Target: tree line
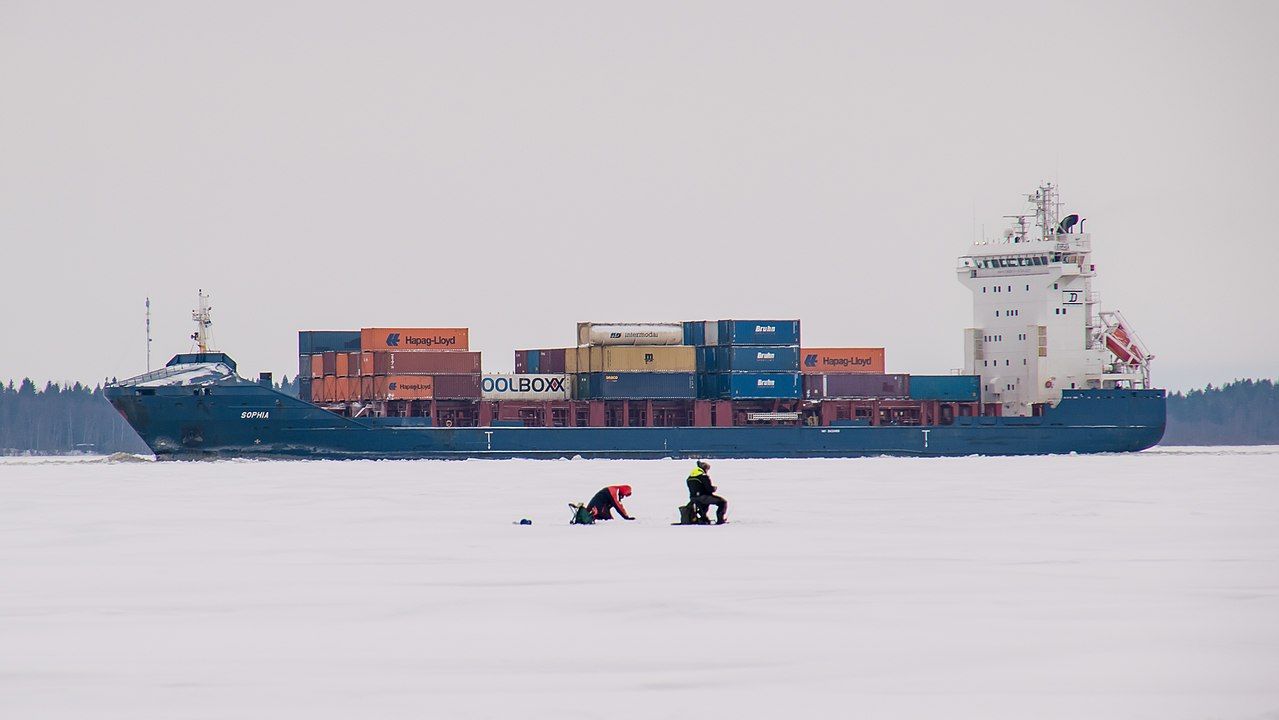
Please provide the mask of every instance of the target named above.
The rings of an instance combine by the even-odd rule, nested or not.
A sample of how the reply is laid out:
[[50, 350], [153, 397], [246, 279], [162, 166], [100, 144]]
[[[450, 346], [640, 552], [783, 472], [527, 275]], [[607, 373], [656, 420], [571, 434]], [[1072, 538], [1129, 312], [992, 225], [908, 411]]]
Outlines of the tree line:
[[1279, 385], [1270, 379], [1254, 380], [1239, 380], [1216, 387], [1209, 385], [1204, 389], [1169, 394], [1167, 405], [1168, 422], [1162, 445], [1246, 445], [1279, 444]]
[[[147, 454], [149, 449], [103, 396], [101, 386], [89, 387], [78, 382], [65, 386], [50, 382], [40, 389], [30, 379], [0, 387], [0, 455], [31, 454], [104, 453], [124, 452]], [[1167, 396], [1168, 425], [1162, 445], [1236, 445], [1279, 444], [1279, 385], [1268, 379], [1254, 380], [1248, 379]], [[295, 397], [299, 390], [296, 378], [291, 383], [286, 376], [274, 387]]]

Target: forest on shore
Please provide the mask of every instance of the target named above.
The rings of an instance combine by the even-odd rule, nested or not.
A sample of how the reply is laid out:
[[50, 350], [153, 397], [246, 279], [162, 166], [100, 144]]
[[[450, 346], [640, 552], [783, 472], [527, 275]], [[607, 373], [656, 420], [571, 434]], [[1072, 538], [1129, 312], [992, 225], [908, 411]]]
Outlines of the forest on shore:
[[[77, 382], [67, 386], [50, 382], [40, 389], [28, 379], [0, 386], [0, 455], [50, 455], [74, 453], [108, 454], [118, 452], [149, 454], [149, 450], [103, 396], [101, 386], [90, 387]], [[1183, 393], [1171, 393], [1167, 399], [1168, 423], [1162, 445], [1242, 445], [1279, 444], [1279, 385], [1269, 379], [1255, 380], [1247, 379]], [[274, 387], [297, 397], [297, 384], [286, 377]]]

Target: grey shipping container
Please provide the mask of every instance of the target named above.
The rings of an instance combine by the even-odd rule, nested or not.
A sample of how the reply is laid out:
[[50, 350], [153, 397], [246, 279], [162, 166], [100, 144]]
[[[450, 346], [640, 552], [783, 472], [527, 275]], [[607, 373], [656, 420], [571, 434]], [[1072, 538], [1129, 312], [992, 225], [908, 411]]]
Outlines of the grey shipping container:
[[810, 399], [827, 398], [904, 398], [909, 396], [909, 376], [904, 374], [870, 374], [866, 373], [850, 374], [840, 374], [806, 375], [804, 379], [805, 397]]

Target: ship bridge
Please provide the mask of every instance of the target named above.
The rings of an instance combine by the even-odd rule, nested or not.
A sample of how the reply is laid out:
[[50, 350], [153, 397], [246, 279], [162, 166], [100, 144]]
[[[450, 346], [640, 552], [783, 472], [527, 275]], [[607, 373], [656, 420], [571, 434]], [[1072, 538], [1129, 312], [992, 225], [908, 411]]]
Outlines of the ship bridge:
[[1084, 220], [1074, 213], [1061, 218], [1056, 186], [1044, 184], [1026, 198], [1034, 206], [1034, 213], [1008, 216], [1012, 223], [998, 239], [976, 243], [957, 261], [957, 278], [973, 292], [973, 326], [964, 331], [965, 372], [981, 376], [984, 401], [1001, 405], [1002, 414], [1023, 416], [1036, 414], [1036, 407], [1059, 402], [1064, 389], [1148, 388], [1149, 362], [1153, 358], [1117, 311], [1101, 312], [1098, 295], [1091, 287], [1097, 270], [1091, 259], [1091, 236], [1083, 231]]

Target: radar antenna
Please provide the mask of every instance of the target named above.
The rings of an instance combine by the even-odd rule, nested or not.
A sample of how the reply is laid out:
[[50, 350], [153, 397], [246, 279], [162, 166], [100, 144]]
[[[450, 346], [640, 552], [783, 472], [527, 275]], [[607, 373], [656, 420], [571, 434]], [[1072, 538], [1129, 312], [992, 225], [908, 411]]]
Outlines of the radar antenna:
[[192, 318], [196, 325], [196, 332], [192, 334], [191, 338], [196, 344], [200, 353], [207, 353], [211, 344], [211, 335], [208, 328], [212, 325], [210, 314], [212, 309], [208, 302], [211, 296], [204, 294], [201, 288], [198, 292], [198, 309], [192, 311]]
[[1042, 239], [1048, 240], [1059, 234], [1060, 223], [1059, 219], [1061, 204], [1058, 198], [1058, 189], [1053, 183], [1046, 183], [1037, 189], [1035, 193], [1028, 196], [1028, 201], [1034, 204], [1036, 208], [1036, 223], [1040, 229]]

